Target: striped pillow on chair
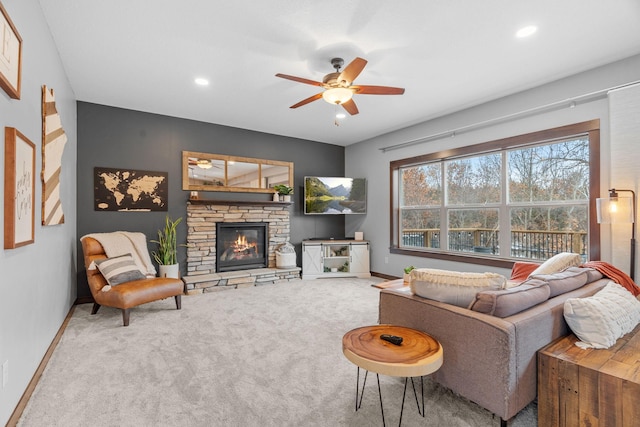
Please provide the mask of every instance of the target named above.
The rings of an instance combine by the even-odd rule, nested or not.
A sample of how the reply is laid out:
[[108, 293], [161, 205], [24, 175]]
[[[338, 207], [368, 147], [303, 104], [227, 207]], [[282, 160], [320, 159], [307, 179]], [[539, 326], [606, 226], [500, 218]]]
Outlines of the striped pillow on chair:
[[110, 286], [115, 286], [129, 281], [145, 279], [145, 275], [138, 268], [130, 253], [123, 255], [94, 261], [99, 270], [105, 278]]

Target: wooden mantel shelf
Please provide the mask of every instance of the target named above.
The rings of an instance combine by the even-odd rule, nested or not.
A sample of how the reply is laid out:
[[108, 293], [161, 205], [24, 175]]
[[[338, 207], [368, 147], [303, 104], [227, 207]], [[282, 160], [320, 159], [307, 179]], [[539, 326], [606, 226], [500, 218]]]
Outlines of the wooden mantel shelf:
[[293, 202], [274, 201], [248, 200], [226, 200], [204, 199], [189, 199], [188, 203], [196, 205], [241, 205], [245, 206], [249, 205], [254, 206], [288, 206], [293, 204]]

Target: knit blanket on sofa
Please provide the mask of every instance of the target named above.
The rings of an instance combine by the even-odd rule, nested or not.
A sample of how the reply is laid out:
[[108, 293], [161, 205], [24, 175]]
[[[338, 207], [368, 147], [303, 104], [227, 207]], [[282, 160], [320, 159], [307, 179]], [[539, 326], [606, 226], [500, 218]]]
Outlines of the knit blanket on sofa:
[[609, 263], [602, 261], [590, 261], [583, 264], [582, 267], [595, 269], [605, 276], [629, 290], [634, 296], [640, 295], [640, 287], [625, 273]]

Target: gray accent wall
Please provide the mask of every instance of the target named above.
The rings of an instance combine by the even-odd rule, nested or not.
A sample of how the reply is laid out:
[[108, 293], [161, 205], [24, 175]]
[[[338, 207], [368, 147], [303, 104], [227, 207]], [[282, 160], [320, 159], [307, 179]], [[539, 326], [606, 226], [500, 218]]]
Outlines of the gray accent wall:
[[[0, 366], [6, 363], [8, 374], [4, 379], [5, 386], [0, 379], [0, 425], [6, 424], [60, 327], [76, 299], [76, 106], [75, 97], [58, 55], [57, 50], [37, 0], [1, 0], [23, 40], [21, 99], [12, 99], [0, 88], [0, 128], [3, 142], [5, 127], [15, 127], [35, 145], [36, 164], [35, 177], [35, 243], [14, 249], [0, 249]], [[40, 180], [42, 157], [41, 85], [54, 89], [57, 107], [68, 141], [63, 150], [60, 193], [65, 218], [64, 224], [44, 227], [41, 223], [42, 184]], [[0, 146], [0, 179], [4, 182], [4, 142]], [[4, 183], [0, 187], [0, 212], [4, 212]], [[4, 376], [0, 367], [0, 378]]]
[[[596, 197], [606, 197], [608, 188], [624, 185], [638, 192], [640, 184], [637, 179], [610, 179], [613, 166], [610, 153], [624, 151], [626, 162], [615, 164], [616, 175], [635, 177], [637, 166], [640, 162], [640, 150], [630, 148], [628, 144], [620, 149], [621, 140], [610, 136], [610, 106], [606, 89], [640, 81], [640, 55], [623, 60], [468, 109], [428, 121], [346, 147], [346, 175], [367, 177], [368, 183], [368, 214], [361, 218], [347, 217], [345, 226], [347, 234], [356, 230], [363, 231], [365, 239], [371, 240], [371, 271], [400, 277], [405, 266], [436, 268], [476, 272], [486, 272], [488, 267], [481, 265], [438, 260], [390, 253], [390, 181], [389, 166], [391, 161], [494, 140], [595, 119], [600, 119], [601, 139], [600, 159], [601, 175], [600, 187], [602, 194]], [[611, 227], [603, 225], [601, 229], [601, 260], [611, 262]], [[381, 148], [419, 139], [445, 132], [446, 137], [405, 147], [395, 150], [383, 152]], [[559, 102], [558, 108], [547, 108], [537, 114], [525, 114], [513, 119], [495, 120]], [[464, 131], [465, 127], [480, 123], [485, 124], [470, 131]], [[586, 96], [601, 91], [605, 93], [596, 99]], [[628, 248], [628, 239], [621, 242], [613, 242]], [[640, 135], [635, 135], [635, 144], [640, 144]], [[572, 97], [577, 99], [575, 105], [570, 107]], [[452, 130], [461, 129], [452, 136]], [[502, 274], [509, 275], [509, 271], [504, 270]]]
[[[296, 247], [299, 267], [301, 263], [301, 243], [303, 239], [315, 237], [344, 237], [344, 215], [320, 216], [304, 216], [302, 201], [304, 176], [344, 176], [344, 147], [189, 120], [78, 101], [78, 190], [77, 195], [78, 215], [77, 230], [78, 238], [88, 233], [118, 231], [140, 231], [146, 234], [148, 239], [154, 239], [157, 231], [162, 226], [167, 213], [173, 218], [186, 217], [186, 206], [190, 192], [182, 190], [182, 175], [181, 163], [182, 151], [192, 151], [294, 162], [294, 203], [291, 207], [291, 241]], [[95, 167], [102, 167], [169, 172], [169, 212], [108, 212], [94, 210], [93, 180]], [[200, 197], [223, 200], [271, 200], [271, 194], [254, 193], [200, 192]], [[82, 258], [82, 250], [79, 246], [77, 262], [78, 298], [90, 296]], [[180, 247], [179, 260], [183, 274], [186, 270], [186, 250]], [[186, 243], [186, 227], [184, 219], [178, 230], [180, 243]], [[149, 249], [155, 249], [151, 243]]]

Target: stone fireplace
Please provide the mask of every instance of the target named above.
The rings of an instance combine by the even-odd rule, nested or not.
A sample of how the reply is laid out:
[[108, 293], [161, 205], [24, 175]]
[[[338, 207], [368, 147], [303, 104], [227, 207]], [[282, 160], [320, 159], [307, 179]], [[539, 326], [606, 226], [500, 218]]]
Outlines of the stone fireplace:
[[[289, 241], [290, 231], [289, 212], [290, 202], [201, 200], [188, 200], [187, 205], [187, 275], [183, 279], [189, 294], [285, 281], [300, 278], [300, 268], [276, 269], [276, 249], [281, 244]], [[262, 241], [264, 257], [259, 266], [251, 260], [247, 265], [243, 262], [253, 258], [253, 249], [245, 248], [245, 259], [228, 269], [219, 265], [219, 260], [228, 256], [222, 256], [227, 249], [221, 250], [218, 246], [220, 224], [224, 224], [222, 228], [231, 228], [232, 234], [236, 234], [234, 230], [242, 230], [246, 226], [250, 227], [257, 226], [264, 227], [264, 237], [257, 237], [252, 231], [247, 240], [256, 239]], [[240, 256], [231, 256], [236, 262]], [[241, 269], [235, 270], [239, 263]]]

